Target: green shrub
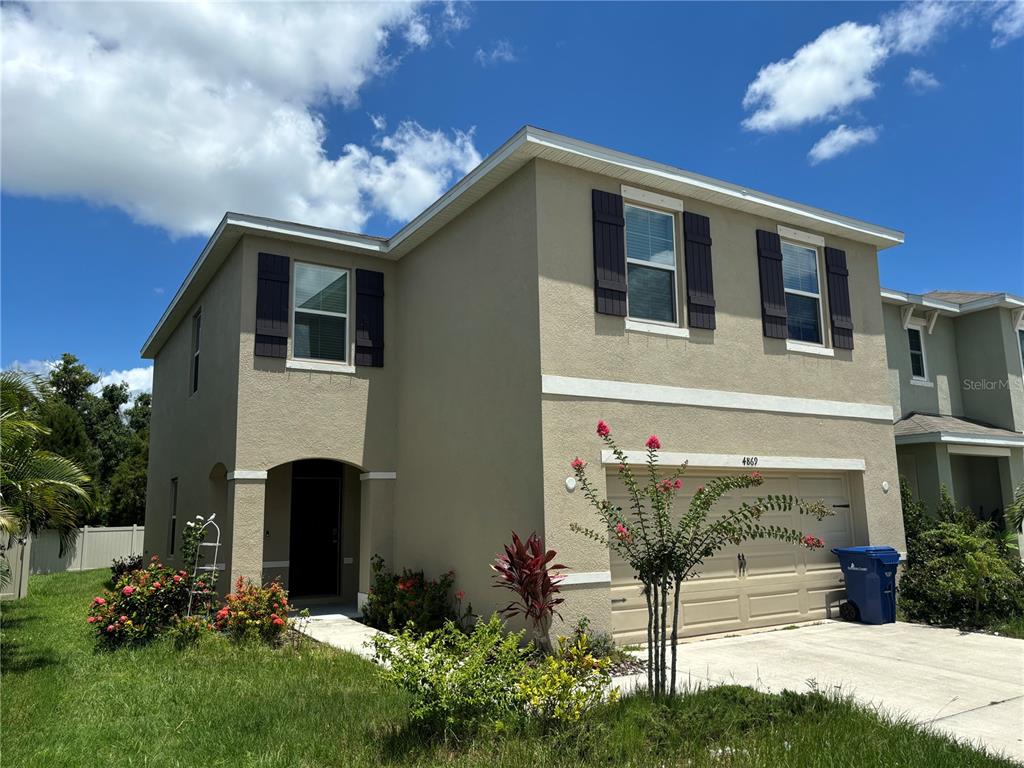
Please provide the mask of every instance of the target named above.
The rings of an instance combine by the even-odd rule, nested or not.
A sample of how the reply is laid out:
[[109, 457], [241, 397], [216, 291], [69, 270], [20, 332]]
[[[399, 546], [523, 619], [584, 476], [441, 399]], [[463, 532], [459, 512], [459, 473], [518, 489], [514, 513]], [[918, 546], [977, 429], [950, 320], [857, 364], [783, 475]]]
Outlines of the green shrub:
[[448, 621], [461, 622], [469, 612], [468, 608], [463, 616], [450, 595], [454, 580], [454, 572], [450, 571], [435, 580], [427, 579], [422, 571], [403, 570], [402, 575], [396, 575], [386, 568], [383, 559], [376, 554], [371, 560], [372, 582], [363, 611], [363, 619], [368, 625], [386, 631], [392, 632], [405, 629], [410, 622], [416, 631], [423, 632], [439, 629]]
[[144, 561], [143, 555], [140, 554], [136, 555], [130, 555], [112, 560], [111, 571], [111, 580], [115, 583], [126, 574], [132, 571], [137, 570], [143, 567]]
[[214, 626], [207, 618], [198, 616], [180, 617], [173, 622], [169, 633], [177, 650], [182, 650], [197, 645], [203, 635], [213, 630]]
[[226, 603], [215, 615], [214, 622], [217, 629], [226, 633], [231, 640], [240, 642], [251, 639], [257, 639], [270, 644], [278, 644], [288, 628], [287, 614], [293, 609], [289, 604], [287, 592], [277, 580], [262, 587], [240, 576], [236, 581], [234, 591], [226, 596]]
[[[145, 568], [130, 571], [121, 576], [115, 583], [115, 589], [93, 599], [88, 618], [100, 643], [109, 647], [147, 641], [169, 630], [176, 620], [187, 612], [192, 581], [187, 571], [165, 567], [155, 555]], [[194, 597], [193, 612], [204, 612], [217, 598], [206, 581], [200, 578], [194, 584], [199, 593]]]
[[972, 533], [958, 523], [940, 522], [936, 526], [917, 534], [909, 553], [907, 566], [899, 585], [900, 606], [909, 620], [963, 628], [982, 628], [1011, 616], [1024, 614], [1024, 574], [1019, 561], [1015, 562], [1001, 550], [996, 540], [976, 530]]
[[468, 635], [453, 622], [448, 620], [443, 627], [420, 636], [407, 629], [392, 637], [378, 635], [375, 639], [375, 658], [381, 665], [381, 676], [409, 693], [413, 699], [410, 718], [412, 726], [430, 735], [446, 738], [473, 733], [482, 726], [507, 722], [515, 718], [520, 710], [519, 683], [523, 676], [529, 648], [521, 648], [522, 633], [505, 634], [503, 623], [495, 614], [487, 621], [479, 621]]
[[573, 640], [561, 639], [558, 655], [547, 656], [536, 668], [528, 668], [518, 687], [520, 696], [529, 714], [546, 724], [577, 722], [592, 708], [607, 701], [616, 701], [619, 691], [610, 689], [612, 660], [605, 658], [595, 658], [586, 635], [582, 633]]

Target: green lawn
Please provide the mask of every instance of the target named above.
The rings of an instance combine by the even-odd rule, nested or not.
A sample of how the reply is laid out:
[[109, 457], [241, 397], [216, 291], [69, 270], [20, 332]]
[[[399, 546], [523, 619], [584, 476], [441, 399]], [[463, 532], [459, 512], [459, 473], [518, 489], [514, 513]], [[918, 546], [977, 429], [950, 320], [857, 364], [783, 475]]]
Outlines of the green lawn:
[[4, 768], [79, 766], [311, 766], [609, 766], [829, 766], [1011, 766], [908, 725], [884, 722], [849, 703], [812, 695], [767, 696], [739, 687], [720, 688], [681, 698], [670, 706], [656, 706], [643, 699], [627, 699], [597, 714], [578, 728], [551, 734], [493, 733], [459, 745], [431, 745], [405, 727], [404, 696], [382, 688], [370, 662], [312, 644], [277, 651], [257, 646], [235, 647], [218, 638], [190, 651], [178, 652], [163, 642], [139, 650], [95, 651], [85, 618], [90, 598], [102, 589], [105, 571], [34, 577], [27, 600], [3, 606], [0, 747]]

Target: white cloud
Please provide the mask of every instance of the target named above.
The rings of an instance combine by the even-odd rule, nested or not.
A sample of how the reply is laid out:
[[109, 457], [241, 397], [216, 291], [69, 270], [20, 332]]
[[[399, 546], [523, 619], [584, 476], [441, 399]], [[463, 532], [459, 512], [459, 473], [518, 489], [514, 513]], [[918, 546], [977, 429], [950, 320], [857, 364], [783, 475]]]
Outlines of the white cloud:
[[369, 116], [374, 128], [378, 132], [382, 132], [386, 130], [387, 126], [387, 121], [385, 116], [381, 114], [371, 114]]
[[50, 360], [46, 360], [30, 359], [32, 360], [22, 361], [16, 360], [11, 362], [7, 369], [38, 375], [47, 375], [57, 362]]
[[498, 40], [488, 52], [479, 47], [474, 56], [475, 60], [484, 67], [501, 63], [513, 63], [517, 61], [517, 57], [514, 49], [509, 40]]
[[152, 365], [122, 370], [115, 370], [101, 376], [99, 381], [92, 389], [97, 395], [104, 386], [126, 382], [132, 399], [141, 393], [148, 393], [152, 392], [153, 369]]
[[911, 68], [908, 73], [905, 79], [905, 83], [915, 91], [922, 92], [939, 88], [940, 84], [936, 77], [931, 73], [925, 70], [917, 68]]
[[815, 40], [799, 49], [792, 58], [772, 63], [761, 69], [756, 78], [748, 87], [742, 103], [745, 108], [757, 110], [742, 123], [747, 129], [770, 132], [833, 116], [855, 102], [872, 96], [876, 87], [870, 76], [887, 55], [878, 26], [847, 22], [826, 30]]
[[346, 229], [361, 229], [380, 201], [376, 184], [365, 182], [367, 173], [417, 179], [401, 204], [383, 206], [389, 215], [425, 207], [454, 176], [476, 162], [470, 132], [429, 131], [410, 121], [369, 147], [347, 144], [337, 156], [329, 157], [324, 146], [327, 128], [316, 107], [334, 102], [353, 107], [365, 82], [399, 64], [404, 52], [430, 42], [430, 23], [448, 29], [460, 12], [455, 6], [428, 14], [412, 4], [177, 4], [40, 3], [3, 6], [3, 186], [8, 193], [49, 197], [75, 197], [123, 209], [139, 222], [163, 227], [175, 235], [209, 233], [227, 209]]
[[906, 3], [898, 10], [887, 14], [882, 18], [881, 28], [887, 45], [891, 53], [920, 53], [949, 26], [962, 18], [968, 7], [966, 4], [959, 6], [952, 3], [931, 1]]
[[808, 157], [812, 165], [828, 160], [845, 153], [859, 145], [873, 143], [878, 139], [879, 129], [874, 127], [851, 128], [845, 125], [839, 125], [820, 139], [810, 150]]
[[468, 28], [470, 21], [468, 11], [470, 7], [469, 2], [456, 2], [453, 0], [446, 0], [442, 16], [442, 27], [445, 31], [456, 32], [460, 32]]
[[1005, 0], [1007, 1], [992, 4], [991, 8], [995, 15], [992, 24], [994, 36], [992, 43], [993, 47], [1001, 47], [1015, 39], [1024, 36], [1024, 2], [1020, 0]]

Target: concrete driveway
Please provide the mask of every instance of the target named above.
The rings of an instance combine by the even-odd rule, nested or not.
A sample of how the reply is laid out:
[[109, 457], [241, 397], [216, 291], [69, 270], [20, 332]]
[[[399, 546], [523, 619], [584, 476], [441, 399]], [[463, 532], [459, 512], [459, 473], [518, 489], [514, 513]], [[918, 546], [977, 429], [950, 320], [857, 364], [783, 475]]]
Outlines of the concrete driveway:
[[[1024, 641], [904, 623], [875, 626], [832, 621], [798, 628], [689, 642], [679, 647], [678, 674], [693, 685], [740, 684], [775, 692], [787, 689], [806, 692], [812, 679], [821, 691], [836, 689], [894, 715], [900, 715], [1024, 763]], [[642, 677], [616, 679], [625, 690], [643, 681]]]

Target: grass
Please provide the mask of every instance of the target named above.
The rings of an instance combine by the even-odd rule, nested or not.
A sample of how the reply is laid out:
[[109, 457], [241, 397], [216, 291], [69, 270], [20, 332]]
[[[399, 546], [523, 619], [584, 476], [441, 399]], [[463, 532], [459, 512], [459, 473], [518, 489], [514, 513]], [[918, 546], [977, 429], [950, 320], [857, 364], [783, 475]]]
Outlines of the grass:
[[1016, 616], [1010, 618], [1005, 621], [993, 625], [988, 629], [1000, 635], [1020, 639], [1024, 639], [1024, 616]]
[[259, 646], [236, 647], [217, 637], [183, 653], [161, 641], [144, 648], [105, 652], [95, 650], [85, 619], [88, 602], [104, 586], [105, 571], [34, 576], [28, 599], [4, 606], [2, 618], [2, 704], [0, 742], [4, 766], [203, 766], [301, 767], [308, 766], [522, 766], [527, 765], [647, 767], [660, 766], [857, 766], [880, 765], [923, 766], [930, 768], [1011, 765], [908, 724], [883, 720], [846, 700], [811, 694], [766, 695], [741, 687], [721, 687], [682, 697], [667, 705], [633, 697], [596, 713], [581, 726], [554, 733], [493, 732], [460, 744], [430, 744], [406, 724], [407, 700], [400, 694], [382, 687], [370, 662], [311, 643], [278, 651]]

